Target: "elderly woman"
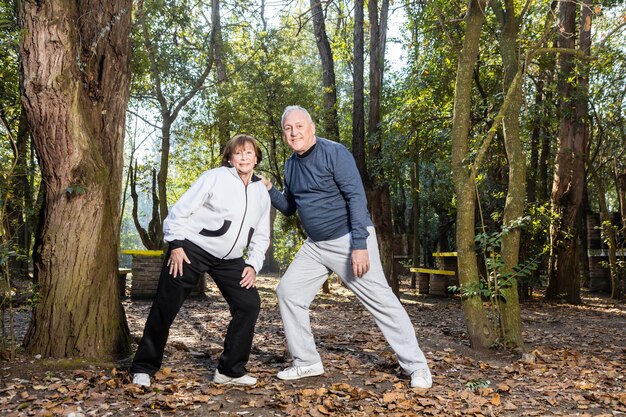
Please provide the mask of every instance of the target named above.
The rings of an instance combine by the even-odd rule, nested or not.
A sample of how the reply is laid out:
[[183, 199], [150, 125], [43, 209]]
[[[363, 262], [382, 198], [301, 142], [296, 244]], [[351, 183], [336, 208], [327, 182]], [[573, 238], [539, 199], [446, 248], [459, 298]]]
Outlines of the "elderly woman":
[[220, 384], [255, 385], [257, 380], [246, 373], [245, 366], [248, 362], [254, 331], [260, 308], [260, 298], [255, 285], [256, 276], [261, 268], [269, 242], [269, 217], [270, 201], [266, 188], [252, 170], [262, 159], [261, 151], [254, 137], [237, 134], [224, 147], [221, 167], [205, 171], [173, 206], [164, 222], [164, 240], [169, 243], [155, 297], [132, 365], [133, 383], [150, 387], [150, 378], [161, 366], [169, 329], [185, 299], [196, 286], [204, 273], [209, 273], [229, 305], [232, 318], [226, 333], [223, 352], [219, 360], [213, 382]]

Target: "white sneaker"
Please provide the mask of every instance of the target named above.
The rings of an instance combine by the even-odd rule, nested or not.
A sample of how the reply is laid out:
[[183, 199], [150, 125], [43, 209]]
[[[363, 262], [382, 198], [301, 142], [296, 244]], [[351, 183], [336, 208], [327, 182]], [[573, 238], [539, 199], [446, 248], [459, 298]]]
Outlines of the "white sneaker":
[[430, 371], [427, 369], [420, 369], [411, 373], [411, 378], [410, 387], [415, 388], [428, 389], [432, 387], [432, 377]]
[[247, 374], [240, 377], [230, 377], [222, 374], [216, 369], [214, 377], [212, 382], [219, 384], [230, 384], [237, 385], [252, 386], [257, 383], [257, 379]]
[[294, 380], [306, 377], [310, 377], [322, 375], [324, 372], [323, 363], [319, 362], [309, 366], [295, 366], [289, 367], [277, 373], [277, 377], [282, 380]]
[[148, 387], [151, 385], [150, 379], [150, 375], [146, 373], [135, 373], [134, 375], [133, 373], [133, 378], [132, 383], [138, 385]]

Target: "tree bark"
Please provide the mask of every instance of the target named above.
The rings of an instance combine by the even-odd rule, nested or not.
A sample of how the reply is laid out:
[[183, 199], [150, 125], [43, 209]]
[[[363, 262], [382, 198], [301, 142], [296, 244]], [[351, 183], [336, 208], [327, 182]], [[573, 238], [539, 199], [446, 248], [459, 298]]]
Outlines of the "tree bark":
[[[471, 104], [471, 90], [474, 66], [477, 60], [486, 0], [470, 0], [465, 18], [466, 30], [463, 46], [459, 59], [456, 79], [452, 133], [452, 169], [457, 201], [457, 222], [456, 237], [460, 286], [470, 288], [479, 285], [479, 275], [474, 240], [475, 211], [476, 205], [474, 182], [468, 165]], [[463, 310], [467, 323], [470, 342], [472, 347], [477, 349], [488, 348], [495, 339], [496, 335], [483, 307], [480, 295], [470, 295], [462, 299]]]
[[[421, 253], [420, 230], [421, 204], [420, 206], [420, 185], [419, 152], [417, 152], [411, 167], [411, 195], [413, 203], [412, 216], [413, 221], [412, 222], [413, 227], [412, 230], [412, 251], [411, 258], [413, 267], [419, 267], [421, 265]], [[415, 279], [415, 274], [412, 273], [411, 288], [415, 288], [416, 284]]]
[[614, 160], [614, 173], [616, 180], [616, 186], [618, 197], [619, 204], [620, 214], [622, 221], [622, 229], [621, 233], [623, 234], [626, 227], [626, 170], [620, 170], [620, 166], [616, 157]]
[[[561, 54], [559, 61], [561, 77], [558, 88], [562, 101], [560, 106], [561, 116], [558, 139], [558, 148], [552, 192], [552, 209], [557, 218], [550, 226], [551, 249], [548, 274], [549, 283], [546, 292], [546, 299], [551, 300], [563, 299], [572, 304], [581, 304], [579, 264], [579, 218], [583, 201], [585, 165], [588, 131], [588, 88], [586, 63], [581, 63], [581, 67], [577, 69], [573, 57], [568, 54]], [[559, 47], [572, 49], [576, 47], [575, 33], [576, 29], [576, 2], [559, 2]], [[582, 5], [579, 49], [588, 57], [590, 45], [591, 11], [588, 0], [584, 0]]]
[[353, 99], [352, 122], [352, 152], [361, 176], [362, 181], [366, 184], [367, 178], [367, 171], [365, 149], [365, 133], [364, 86], [364, 0], [355, 0], [354, 23], [354, 57], [353, 80]]
[[368, 0], [368, 10], [370, 22], [370, 60], [369, 79], [370, 89], [368, 122], [369, 150], [369, 158], [376, 163], [377, 167], [370, 170], [366, 187], [373, 222], [376, 228], [383, 268], [388, 281], [394, 292], [399, 295], [399, 284], [394, 265], [392, 210], [392, 205], [388, 183], [384, 179], [384, 174], [380, 161], [382, 154], [381, 111], [382, 86], [384, 70], [384, 59], [389, 0], [383, 0], [381, 8], [380, 19], [378, 15], [378, 0]]
[[311, 11], [313, 19], [313, 28], [322, 66], [322, 77], [324, 92], [324, 125], [327, 138], [336, 141], [340, 141], [337, 106], [337, 94], [333, 56], [330, 44], [326, 32], [324, 14], [322, 9], [320, 0], [310, 0]]
[[43, 2], [20, 2], [20, 23], [24, 34], [20, 44], [22, 69], [24, 74], [23, 101], [41, 169], [44, 198], [34, 257], [35, 276], [42, 300], [36, 305], [24, 343], [28, 352], [46, 357], [81, 357], [101, 360], [128, 353], [130, 345], [129, 331], [119, 297], [117, 272], [120, 194], [123, 166], [123, 142], [125, 126], [125, 114], [129, 95], [130, 33], [132, 5], [130, 0], [87, 0], [80, 2], [50, 0]]
[[[509, 166], [508, 171], [508, 187], [503, 216], [503, 225], [506, 227], [523, 216], [526, 196], [526, 161], [520, 135], [520, 112], [523, 100], [521, 81], [515, 84], [511, 93], [508, 97], [510, 103], [504, 115], [503, 122], [503, 127], [505, 146]], [[515, 79], [519, 69], [518, 51], [517, 40], [519, 31], [520, 19], [516, 14], [514, 0], [505, 0], [503, 9], [498, 0], [490, 1], [500, 24], [500, 52], [504, 68], [504, 78], [503, 87], [505, 98]], [[501, 288], [504, 301], [497, 297], [501, 326], [501, 342], [506, 346], [523, 348], [523, 339], [521, 331], [521, 316], [519, 302], [517, 278], [512, 277], [510, 281], [510, 286]], [[511, 228], [509, 233], [503, 235], [502, 239], [501, 254], [504, 265], [503, 273], [512, 273], [519, 262], [520, 244], [520, 228]]]

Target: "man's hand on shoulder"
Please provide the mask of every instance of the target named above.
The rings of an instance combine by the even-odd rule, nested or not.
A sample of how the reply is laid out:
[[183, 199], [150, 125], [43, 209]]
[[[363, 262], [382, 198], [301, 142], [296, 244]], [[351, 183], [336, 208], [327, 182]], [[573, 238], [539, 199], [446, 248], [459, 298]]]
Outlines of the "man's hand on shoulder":
[[369, 271], [370, 267], [368, 249], [353, 249], [351, 258], [352, 266], [352, 270], [355, 277], [361, 277]]
[[268, 179], [261, 175], [257, 175], [259, 174], [256, 175], [261, 179], [261, 181], [266, 187], [268, 191], [272, 188], [273, 184]]

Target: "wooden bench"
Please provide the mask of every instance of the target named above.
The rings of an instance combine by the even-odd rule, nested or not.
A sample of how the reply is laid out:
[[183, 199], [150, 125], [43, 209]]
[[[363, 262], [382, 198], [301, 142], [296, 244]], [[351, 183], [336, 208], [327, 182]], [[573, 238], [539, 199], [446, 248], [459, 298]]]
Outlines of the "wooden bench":
[[410, 272], [418, 274], [418, 290], [420, 294], [446, 295], [448, 285], [449, 277], [456, 277], [456, 272], [452, 270], [438, 269], [434, 269], [422, 267], [415, 267], [410, 268]]

